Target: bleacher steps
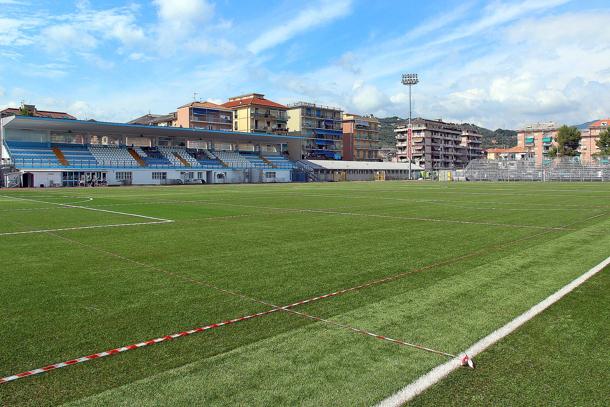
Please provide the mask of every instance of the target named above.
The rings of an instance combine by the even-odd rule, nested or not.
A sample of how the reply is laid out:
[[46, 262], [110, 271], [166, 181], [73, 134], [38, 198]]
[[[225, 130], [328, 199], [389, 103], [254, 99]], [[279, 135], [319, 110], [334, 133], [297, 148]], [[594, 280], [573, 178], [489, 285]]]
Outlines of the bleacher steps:
[[146, 166], [146, 165], [144, 161], [140, 156], [133, 148], [129, 147], [128, 150], [128, 151], [130, 154], [136, 161], [139, 165], [143, 167]]
[[190, 163], [183, 158], [180, 154], [176, 152], [172, 152], [173, 156], [174, 156], [186, 167], [191, 167], [191, 163]]
[[271, 166], [273, 168], [278, 168], [273, 162], [269, 160], [265, 157], [261, 155], [259, 157], [267, 164]]
[[69, 164], [64, 155], [62, 151], [57, 147], [52, 147], [52, 150], [53, 152], [56, 156], [59, 162], [64, 166], [68, 166]]

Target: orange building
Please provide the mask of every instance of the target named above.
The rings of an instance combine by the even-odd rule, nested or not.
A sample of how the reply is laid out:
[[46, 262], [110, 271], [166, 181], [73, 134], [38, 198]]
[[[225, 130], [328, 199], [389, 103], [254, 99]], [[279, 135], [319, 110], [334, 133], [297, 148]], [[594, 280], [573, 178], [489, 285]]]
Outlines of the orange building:
[[518, 147], [524, 148], [527, 153], [527, 158], [535, 159], [536, 163], [540, 164], [547, 159], [549, 150], [552, 146], [556, 146], [557, 144], [555, 140], [558, 132], [559, 126], [553, 122], [546, 122], [542, 123], [537, 123], [528, 125], [518, 131], [517, 139], [518, 141]]
[[176, 119], [173, 125], [177, 127], [205, 129], [208, 130], [223, 130], [228, 131], [232, 130], [233, 114], [232, 110], [217, 104], [208, 101], [204, 102], [196, 101], [179, 107], [176, 112]]

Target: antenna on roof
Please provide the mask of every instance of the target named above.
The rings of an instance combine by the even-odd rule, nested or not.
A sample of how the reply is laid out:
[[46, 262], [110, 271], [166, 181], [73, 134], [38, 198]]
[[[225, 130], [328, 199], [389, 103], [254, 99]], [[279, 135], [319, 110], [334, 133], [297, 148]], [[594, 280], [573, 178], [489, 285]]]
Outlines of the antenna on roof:
[[198, 93], [196, 92], [194, 92], [193, 95], [193, 99], [196, 103], [197, 99]]

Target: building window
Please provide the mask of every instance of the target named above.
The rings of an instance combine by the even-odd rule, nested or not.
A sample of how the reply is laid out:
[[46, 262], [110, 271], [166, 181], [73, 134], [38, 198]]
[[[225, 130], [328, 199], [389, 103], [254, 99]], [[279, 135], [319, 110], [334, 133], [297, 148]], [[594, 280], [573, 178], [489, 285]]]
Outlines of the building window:
[[276, 172], [265, 172], [265, 177], [268, 178], [276, 178]]
[[167, 178], [167, 172], [152, 172], [152, 179], [155, 180], [166, 180]]
[[128, 181], [132, 180], [132, 172], [116, 172], [116, 176], [115, 176], [117, 181]]

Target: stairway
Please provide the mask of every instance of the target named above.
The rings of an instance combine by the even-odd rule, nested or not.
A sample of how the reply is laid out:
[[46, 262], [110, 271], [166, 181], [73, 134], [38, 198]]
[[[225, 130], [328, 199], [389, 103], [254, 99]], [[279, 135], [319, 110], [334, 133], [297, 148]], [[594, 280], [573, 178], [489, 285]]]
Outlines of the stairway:
[[173, 156], [174, 156], [186, 167], [191, 167], [191, 164], [187, 161], [181, 156], [176, 152], [172, 152]]
[[262, 161], [269, 165], [273, 168], [277, 168], [277, 164], [276, 166], [274, 163], [263, 156], [261, 155], [259, 155]]
[[144, 161], [140, 156], [132, 147], [128, 148], [128, 151], [130, 154], [136, 161], [139, 165], [143, 167], [147, 165], [145, 163]]
[[68, 166], [69, 164], [64, 155], [62, 151], [57, 147], [52, 147], [52, 150], [55, 155], [60, 163], [60, 164], [64, 166]]

